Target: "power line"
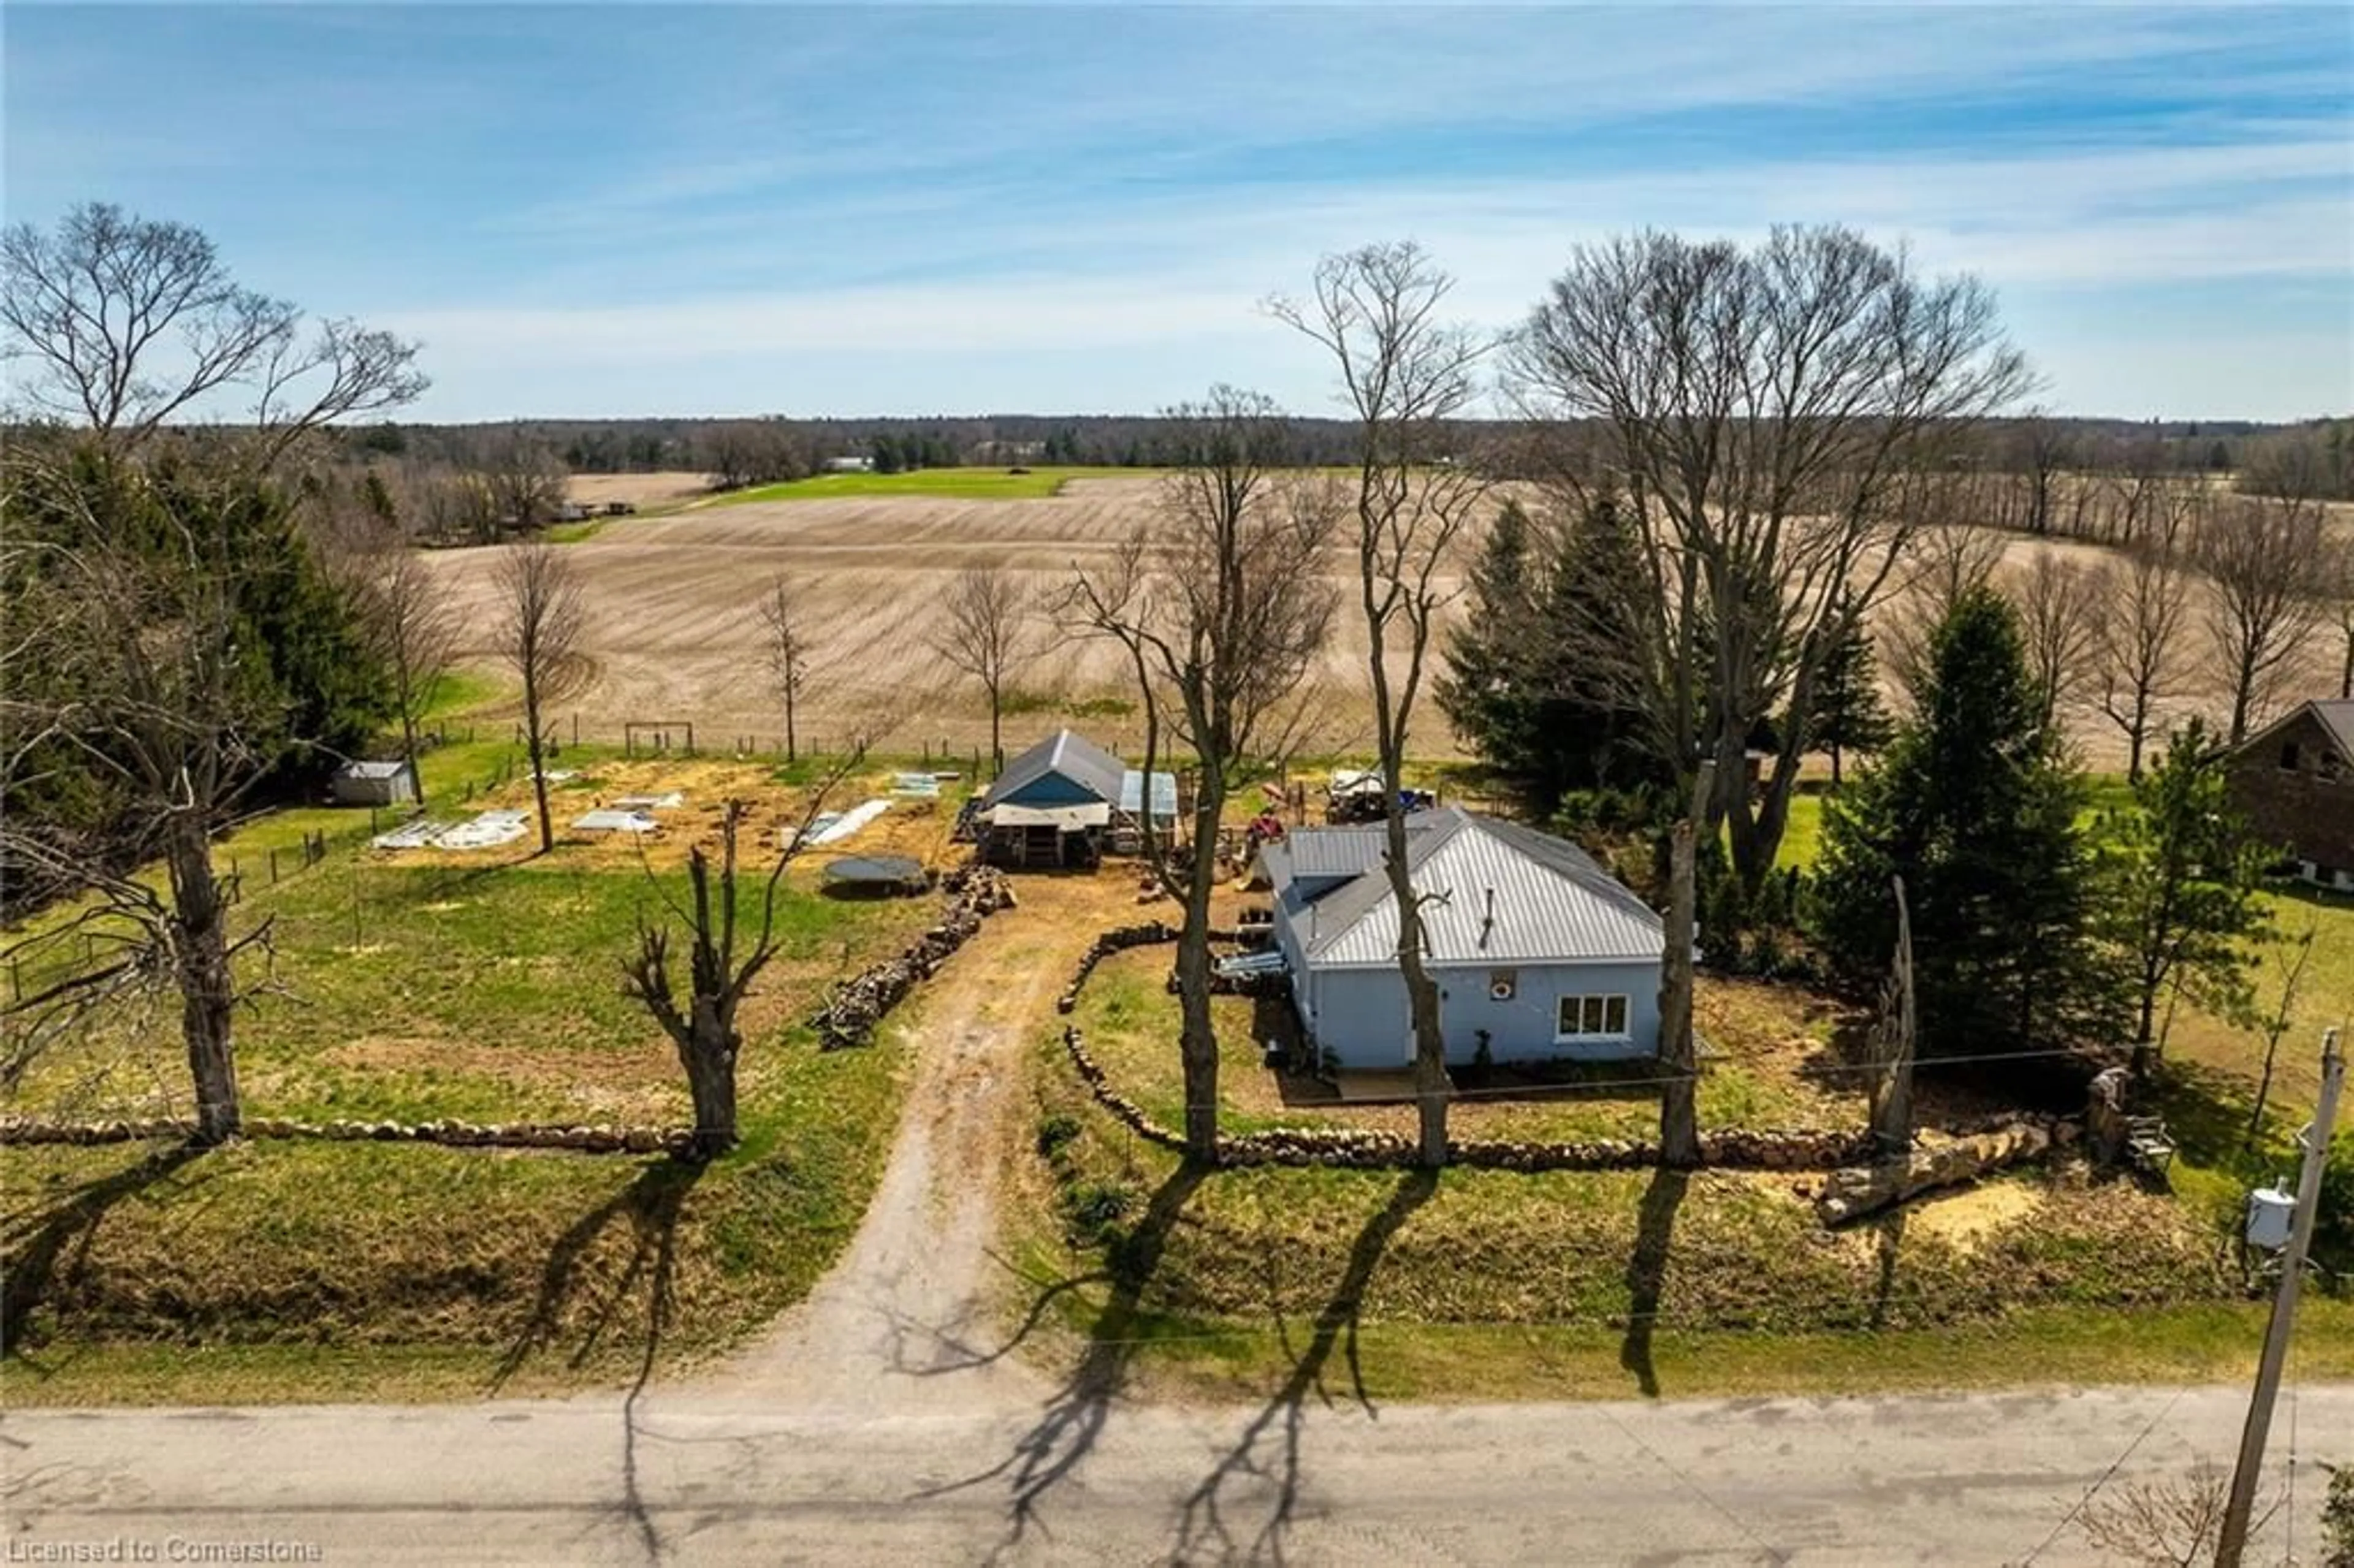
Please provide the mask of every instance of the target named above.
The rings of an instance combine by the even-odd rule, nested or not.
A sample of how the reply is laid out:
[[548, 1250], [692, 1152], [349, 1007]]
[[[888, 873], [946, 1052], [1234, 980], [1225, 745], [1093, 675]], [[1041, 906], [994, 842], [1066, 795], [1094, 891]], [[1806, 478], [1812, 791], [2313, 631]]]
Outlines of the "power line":
[[2058, 1538], [2164, 1420], [2182, 1395], [2179, 1390], [2137, 1436], [2023, 1561], [2022, 1567], [2034, 1563]]

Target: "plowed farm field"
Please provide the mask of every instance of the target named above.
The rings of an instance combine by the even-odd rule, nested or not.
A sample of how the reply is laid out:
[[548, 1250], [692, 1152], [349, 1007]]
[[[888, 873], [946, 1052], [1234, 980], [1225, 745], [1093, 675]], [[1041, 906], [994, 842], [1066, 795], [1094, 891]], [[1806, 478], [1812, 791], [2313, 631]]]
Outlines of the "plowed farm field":
[[[803, 741], [826, 745], [859, 727], [883, 728], [889, 750], [914, 752], [922, 742], [961, 749], [988, 741], [986, 699], [935, 652], [940, 607], [956, 574], [975, 564], [1003, 564], [1044, 601], [1069, 584], [1075, 567], [1100, 565], [1152, 516], [1158, 481], [1144, 475], [1073, 481], [1055, 497], [1004, 501], [863, 496], [697, 508], [661, 518], [620, 521], [564, 551], [583, 582], [588, 611], [579, 665], [556, 708], [564, 723], [577, 711], [583, 736], [619, 739], [627, 720], [691, 719], [705, 747], [748, 737], [771, 747], [781, 735], [781, 708], [763, 662], [757, 605], [778, 573], [793, 578], [814, 655], [797, 724]], [[1005, 724], [1009, 747], [1067, 718], [1102, 744], [1140, 751], [1143, 723], [1132, 710], [1132, 680], [1117, 648], [1101, 639], [1063, 636], [1041, 611]], [[1307, 689], [1317, 751], [1362, 752], [1373, 742], [1363, 666], [1366, 643], [1350, 598], [1335, 622], [1339, 634]], [[495, 549], [464, 549], [431, 556], [459, 598], [466, 662], [498, 671]], [[1353, 587], [1354, 560], [1335, 553], [1329, 567], [1334, 582]], [[1431, 711], [1428, 750], [1440, 751], [1445, 724]]]
[[[1075, 478], [1053, 497], [983, 500], [926, 496], [854, 496], [689, 507], [662, 517], [617, 520], [565, 550], [587, 589], [588, 626], [577, 668], [551, 711], [561, 726], [577, 715], [582, 738], [621, 740], [626, 721], [691, 720], [706, 748], [748, 740], [763, 750], [781, 744], [781, 707], [764, 663], [757, 604], [778, 573], [793, 578], [814, 657], [797, 726], [802, 741], [828, 750], [854, 730], [873, 730], [890, 753], [986, 746], [989, 722], [982, 692], [936, 652], [941, 606], [956, 574], [973, 564], [1002, 564], [1046, 603], [1066, 588], [1076, 568], [1101, 566], [1155, 514], [1159, 481], [1150, 475]], [[1035, 618], [1005, 719], [1009, 747], [1068, 721], [1113, 748], [1140, 754], [1143, 735], [1128, 667], [1113, 643], [1059, 631], [1043, 609]], [[1310, 753], [1365, 755], [1373, 744], [1353, 556], [1336, 549], [1324, 574], [1343, 591], [1329, 651], [1301, 691]], [[2194, 588], [2161, 709], [2168, 716], [2228, 712], [2228, 687], [2207, 630], [2205, 595]], [[429, 557], [454, 587], [467, 630], [464, 662], [500, 675], [493, 549], [460, 549]], [[2088, 668], [2062, 709], [2084, 761], [2099, 769], [2123, 768], [2123, 735], [2099, 712], [2097, 682]], [[2326, 631], [2297, 650], [2262, 706], [2266, 715], [2336, 686], [2336, 640]], [[2044, 557], [2092, 567], [2108, 557], [2101, 549], [2004, 536], [2001, 572], [2013, 582]], [[1437, 758], [1456, 751], [1443, 716], [1426, 700], [1416, 724], [1416, 752]], [[1882, 609], [1888, 619], [1908, 613], [1901, 591]]]

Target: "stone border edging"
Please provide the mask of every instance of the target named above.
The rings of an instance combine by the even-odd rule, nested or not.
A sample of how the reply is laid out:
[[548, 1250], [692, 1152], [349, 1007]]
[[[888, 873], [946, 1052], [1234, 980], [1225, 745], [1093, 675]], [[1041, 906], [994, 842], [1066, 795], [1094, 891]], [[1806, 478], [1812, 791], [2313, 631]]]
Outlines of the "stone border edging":
[[865, 1044], [883, 1018], [978, 932], [985, 917], [1017, 903], [1010, 879], [994, 868], [970, 862], [948, 874], [942, 886], [949, 895], [938, 920], [899, 954], [877, 963], [839, 986], [809, 1022], [818, 1033], [821, 1050], [832, 1050]]
[[[447, 1147], [560, 1150], [596, 1154], [683, 1153], [692, 1142], [692, 1128], [652, 1127], [562, 1126], [552, 1124], [480, 1124], [451, 1120], [409, 1123], [337, 1120], [316, 1124], [266, 1116], [245, 1118], [239, 1135], [247, 1139], [427, 1142]], [[195, 1123], [175, 1119], [112, 1120], [72, 1123], [0, 1118], [0, 1146], [73, 1145], [92, 1146], [130, 1142], [186, 1139], [196, 1134]]]
[[[1269, 1165], [1400, 1169], [1419, 1165], [1418, 1144], [1403, 1134], [1372, 1129], [1296, 1128], [1219, 1136], [1217, 1163], [1224, 1168]], [[1818, 1174], [1872, 1163], [1872, 1147], [1867, 1132], [1779, 1131], [1732, 1128], [1701, 1133], [1702, 1165], [1709, 1169]], [[1650, 1141], [1605, 1139], [1581, 1143], [1489, 1139], [1449, 1139], [1447, 1163], [1453, 1167], [1531, 1172], [1565, 1171], [1600, 1171], [1649, 1169], [1659, 1164], [1659, 1147]], [[1066, 1025], [1062, 1038], [1074, 1066], [1098, 1103], [1140, 1137], [1172, 1150], [1182, 1151], [1183, 1139], [1112, 1086], [1108, 1075], [1087, 1049], [1079, 1029]], [[2043, 1136], [2041, 1149], [2067, 1147], [2074, 1141], [2073, 1118], [2021, 1115], [1987, 1118], [1978, 1122], [1929, 1130], [1956, 1138], [2022, 1128], [2037, 1128]]]

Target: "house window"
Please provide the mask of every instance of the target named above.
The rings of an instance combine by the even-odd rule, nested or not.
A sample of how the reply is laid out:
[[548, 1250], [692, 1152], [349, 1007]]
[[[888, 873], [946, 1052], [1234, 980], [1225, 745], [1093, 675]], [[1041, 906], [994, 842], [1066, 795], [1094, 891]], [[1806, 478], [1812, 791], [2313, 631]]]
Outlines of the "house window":
[[1624, 995], [1564, 995], [1558, 1001], [1557, 1037], [1564, 1040], [1589, 1037], [1624, 1037], [1628, 1032], [1628, 998]]
[[2296, 742], [2285, 742], [2281, 748], [2279, 758], [2279, 767], [2283, 771], [2296, 772], [2301, 769], [2300, 748]]

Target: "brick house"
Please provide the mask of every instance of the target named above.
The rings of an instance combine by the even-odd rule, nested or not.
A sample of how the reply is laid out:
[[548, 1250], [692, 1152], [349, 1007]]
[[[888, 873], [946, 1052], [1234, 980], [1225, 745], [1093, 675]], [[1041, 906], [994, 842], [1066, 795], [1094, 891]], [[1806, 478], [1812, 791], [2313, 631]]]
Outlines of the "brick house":
[[2281, 845], [2304, 879], [2341, 889], [2354, 889], [2354, 700], [2309, 701], [2243, 742], [2231, 757], [2229, 779], [2233, 800], [2266, 842]]

